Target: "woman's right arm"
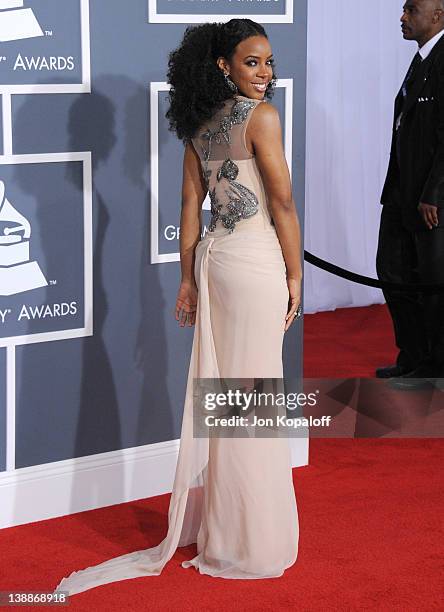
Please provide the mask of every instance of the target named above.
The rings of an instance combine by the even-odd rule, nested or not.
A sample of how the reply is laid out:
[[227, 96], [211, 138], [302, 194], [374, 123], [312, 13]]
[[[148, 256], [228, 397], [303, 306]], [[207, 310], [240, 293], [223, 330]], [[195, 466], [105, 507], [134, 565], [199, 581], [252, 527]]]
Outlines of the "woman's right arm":
[[184, 154], [183, 167], [182, 199], [180, 223], [180, 253], [182, 280], [194, 282], [194, 250], [200, 239], [201, 229], [202, 205], [206, 196], [207, 190], [204, 184], [203, 179], [200, 160], [192, 144], [188, 143], [185, 148]]
[[281, 126], [278, 112], [275, 107], [267, 103], [261, 103], [255, 109], [247, 127], [248, 134], [254, 149], [257, 165], [262, 177], [270, 211], [282, 249], [287, 271], [287, 281], [290, 291], [292, 304], [286, 318], [291, 318], [299, 305], [301, 297], [300, 292], [302, 277], [300, 227], [292, 192], [291, 181], [283, 147]]
[[181, 281], [175, 307], [176, 320], [180, 320], [181, 326], [194, 324], [197, 298], [197, 289], [194, 276], [195, 248], [200, 239], [202, 222], [202, 205], [205, 199], [207, 192], [203, 179], [200, 160], [192, 144], [187, 142], [184, 152], [183, 167], [182, 200], [179, 239], [180, 245]]

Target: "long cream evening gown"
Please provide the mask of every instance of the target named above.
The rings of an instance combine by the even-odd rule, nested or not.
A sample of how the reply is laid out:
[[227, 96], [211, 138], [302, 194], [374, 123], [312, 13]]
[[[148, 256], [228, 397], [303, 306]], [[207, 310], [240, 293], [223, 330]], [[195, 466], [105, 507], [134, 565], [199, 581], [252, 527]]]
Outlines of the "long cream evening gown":
[[72, 573], [57, 585], [56, 590], [75, 594], [103, 584], [137, 577], [159, 575], [178, 547], [197, 542], [197, 556], [182, 563], [183, 568], [194, 566], [202, 573], [225, 578], [250, 579], [278, 577], [296, 561], [298, 547], [298, 516], [292, 477], [289, 439], [278, 437], [226, 438], [193, 437], [193, 378], [214, 378], [283, 377], [282, 350], [285, 317], [289, 298], [286, 280], [286, 269], [279, 241], [267, 207], [267, 199], [255, 159], [245, 147], [245, 133], [251, 114], [261, 101], [238, 95], [231, 99], [198, 132], [192, 142], [200, 158], [211, 201], [212, 216], [208, 230], [196, 247], [195, 276], [198, 289], [197, 312], [185, 399], [179, 454], [168, 514], [169, 527], [165, 539], [155, 547], [126, 554]]

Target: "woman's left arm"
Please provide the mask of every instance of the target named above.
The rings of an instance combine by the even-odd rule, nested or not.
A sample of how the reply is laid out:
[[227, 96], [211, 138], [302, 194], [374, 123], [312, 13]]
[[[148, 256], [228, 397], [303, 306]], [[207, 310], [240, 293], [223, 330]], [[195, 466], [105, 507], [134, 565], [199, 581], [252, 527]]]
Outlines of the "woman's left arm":
[[290, 296], [290, 300], [286, 319], [285, 330], [287, 330], [294, 319], [301, 301], [302, 263], [300, 226], [292, 194], [292, 188], [289, 171], [284, 152], [282, 138], [282, 130], [277, 109], [269, 103], [262, 103], [257, 106], [247, 127], [255, 153], [256, 162], [264, 183], [269, 208], [282, 249], [287, 271], [287, 280]]

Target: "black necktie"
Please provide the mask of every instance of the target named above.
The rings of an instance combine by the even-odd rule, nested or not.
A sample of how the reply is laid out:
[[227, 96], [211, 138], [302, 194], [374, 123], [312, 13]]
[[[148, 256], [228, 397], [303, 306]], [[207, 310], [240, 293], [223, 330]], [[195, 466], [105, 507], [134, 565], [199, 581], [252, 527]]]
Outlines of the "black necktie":
[[422, 61], [422, 58], [419, 52], [417, 52], [414, 57], [408, 71], [403, 83], [402, 88], [403, 97], [405, 98], [407, 95], [410, 87], [414, 81], [418, 68]]
[[396, 132], [399, 129], [405, 104], [406, 98], [411, 87], [414, 82], [417, 72], [419, 66], [422, 62], [422, 58], [419, 52], [417, 52], [414, 57], [408, 70], [405, 78], [401, 86], [402, 98], [400, 106], [399, 112], [396, 123]]
[[396, 149], [398, 164], [400, 166], [400, 128], [403, 116], [403, 112], [405, 105], [406, 98], [410, 88], [414, 82], [417, 72], [418, 68], [422, 61], [422, 57], [418, 51], [415, 55], [409, 68], [401, 88], [403, 98], [402, 99], [400, 111], [396, 121]]

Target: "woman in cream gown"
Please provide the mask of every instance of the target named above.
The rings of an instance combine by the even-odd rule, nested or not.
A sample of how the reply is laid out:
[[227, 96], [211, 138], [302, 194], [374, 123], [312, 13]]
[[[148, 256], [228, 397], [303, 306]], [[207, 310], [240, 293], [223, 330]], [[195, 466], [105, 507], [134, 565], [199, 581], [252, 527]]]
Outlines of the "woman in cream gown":
[[[102, 584], [138, 577], [157, 575], [179, 547], [197, 543], [197, 555], [181, 564], [185, 568], [194, 567], [202, 573], [217, 577], [237, 579], [277, 578], [296, 561], [298, 547], [298, 515], [293, 485], [289, 441], [284, 437], [193, 437], [193, 380], [199, 378], [283, 378], [282, 349], [284, 333], [299, 313], [301, 273], [300, 269], [299, 227], [292, 199], [288, 171], [283, 153], [278, 115], [255, 84], [271, 82], [274, 71], [266, 59], [272, 51], [261, 26], [249, 20], [234, 19], [226, 25], [211, 24], [195, 27], [192, 34], [201, 38], [223, 36], [233, 40], [233, 30], [242, 34], [229, 65], [222, 55], [215, 65], [228, 92], [221, 106], [188, 140], [185, 151], [181, 232], [181, 257], [182, 279], [176, 306], [176, 319], [183, 325], [195, 325], [185, 398], [179, 453], [168, 515], [167, 537], [155, 547], [128, 553], [72, 573], [57, 585], [56, 590], [75, 594]], [[208, 190], [211, 202], [211, 220], [204, 238], [200, 237], [202, 204]], [[240, 59], [252, 53], [259, 59], [254, 66], [246, 66]], [[290, 192], [290, 206], [275, 194]], [[249, 136], [246, 129], [255, 113], [255, 121]], [[276, 141], [270, 142], [270, 130]]]

